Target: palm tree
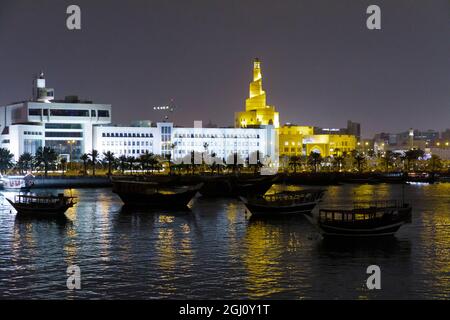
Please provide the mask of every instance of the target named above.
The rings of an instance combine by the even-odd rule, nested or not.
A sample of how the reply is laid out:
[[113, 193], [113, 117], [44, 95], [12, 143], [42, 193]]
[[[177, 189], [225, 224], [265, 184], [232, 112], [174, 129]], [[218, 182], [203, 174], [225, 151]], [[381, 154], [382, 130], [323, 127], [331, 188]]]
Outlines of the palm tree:
[[432, 154], [430, 159], [429, 160], [429, 166], [428, 164], [429, 169], [433, 175], [438, 169], [439, 171], [442, 167], [442, 163], [440, 158], [438, 155]]
[[11, 168], [13, 164], [12, 161], [14, 157], [14, 156], [9, 150], [4, 148], [0, 148], [0, 171], [2, 174], [7, 172], [6, 171], [10, 168]]
[[104, 160], [107, 161], [108, 167], [108, 176], [111, 176], [112, 168], [112, 166], [115, 160], [115, 156], [113, 152], [109, 151], [105, 152], [103, 152]]
[[87, 164], [89, 159], [89, 155], [85, 153], [81, 155], [80, 158], [83, 161], [84, 175], [87, 175]]
[[155, 157], [152, 153], [151, 156], [150, 156], [148, 164], [152, 173], [155, 169], [156, 168], [160, 167], [160, 164], [157, 158], [158, 157]]
[[91, 159], [90, 159], [91, 161], [93, 172], [92, 172], [94, 177], [95, 175], [96, 165], [98, 161], [99, 154], [97, 150], [93, 149], [88, 155], [89, 155]]
[[356, 152], [354, 155], [354, 162], [357, 166], [358, 173], [362, 171], [362, 167], [366, 159], [364, 154], [359, 152]]
[[136, 158], [132, 156], [130, 156], [125, 159], [127, 159], [126, 162], [128, 163], [130, 171], [131, 171], [132, 174], [133, 172], [133, 166], [136, 161]]
[[53, 148], [49, 147], [45, 146], [47, 147], [39, 147], [36, 152], [35, 159], [36, 162], [38, 166], [42, 164], [43, 164], [44, 168], [44, 176], [47, 177], [49, 168], [54, 165], [58, 157], [57, 154]]
[[293, 167], [294, 171], [292, 172], [296, 173], [297, 169], [297, 167], [301, 165], [301, 160], [302, 160], [300, 156], [294, 156], [296, 155], [292, 156], [291, 156], [289, 160], [289, 165]]
[[384, 155], [382, 159], [385, 167], [385, 171], [386, 173], [389, 172], [389, 168], [393, 163], [395, 158], [394, 154], [391, 150], [387, 150]]
[[316, 173], [318, 170], [318, 168], [322, 162], [322, 157], [320, 153], [312, 151], [309, 156], [308, 159], [308, 163], [313, 167], [313, 171]]
[[25, 152], [20, 156], [18, 160], [17, 165], [22, 175], [24, 173], [22, 172], [29, 170], [27, 169], [32, 169], [33, 157], [31, 154], [32, 153]]
[[122, 155], [118, 158], [119, 164], [119, 166], [121, 170], [121, 171], [123, 175], [126, 169], [127, 160], [127, 156], [123, 155]]
[[61, 157], [60, 162], [62, 173], [63, 177], [65, 174], [65, 170], [67, 163], [67, 158], [65, 157]]
[[343, 155], [338, 155], [333, 158], [337, 171], [340, 171], [343, 163], [345, 159], [345, 156]]
[[409, 170], [412, 163], [414, 171], [415, 171], [416, 167], [416, 161], [424, 156], [424, 151], [419, 149], [412, 149], [405, 152], [405, 157], [407, 161], [407, 169]]

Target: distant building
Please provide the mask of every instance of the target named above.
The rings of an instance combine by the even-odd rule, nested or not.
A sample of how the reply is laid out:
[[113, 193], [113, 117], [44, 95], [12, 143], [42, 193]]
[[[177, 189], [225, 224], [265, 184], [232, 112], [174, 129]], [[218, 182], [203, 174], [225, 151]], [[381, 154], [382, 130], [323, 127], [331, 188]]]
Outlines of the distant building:
[[395, 151], [399, 152], [411, 149], [420, 149], [425, 150], [432, 146], [435, 146], [439, 144], [439, 132], [432, 130], [422, 131], [414, 129], [410, 129], [410, 130], [399, 133], [394, 134], [390, 133], [379, 133], [374, 136], [374, 148], [376, 152], [383, 152], [388, 150]]
[[360, 123], [353, 122], [350, 120], [348, 120], [347, 123], [347, 134], [349, 135], [353, 135], [359, 140], [361, 140], [361, 127]]
[[249, 97], [246, 101], [245, 107], [245, 111], [235, 113], [235, 127], [239, 127], [243, 128], [248, 127], [264, 125], [272, 125], [277, 129], [279, 126], [279, 113], [276, 111], [274, 106], [270, 106], [266, 104], [266, 95], [262, 85], [262, 77], [260, 61], [256, 58], [254, 61], [253, 72], [253, 80], [250, 84]]
[[447, 129], [441, 133], [441, 139], [443, 140], [450, 141], [450, 129]]

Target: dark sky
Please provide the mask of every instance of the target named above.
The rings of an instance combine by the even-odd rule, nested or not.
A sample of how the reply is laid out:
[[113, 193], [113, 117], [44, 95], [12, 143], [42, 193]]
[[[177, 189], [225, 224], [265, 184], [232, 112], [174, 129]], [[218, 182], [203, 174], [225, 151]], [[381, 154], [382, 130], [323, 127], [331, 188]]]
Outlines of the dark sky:
[[[361, 122], [364, 137], [383, 131], [399, 132], [410, 128], [442, 130], [450, 126], [450, 0], [397, 0], [393, 1], [319, 0], [302, 1], [230, 0], [121, 0], [0, 0], [0, 104], [30, 98], [32, 75], [43, 69], [46, 73], [48, 86], [55, 88], [57, 99], [72, 94], [97, 102], [113, 104], [113, 122], [125, 124], [138, 119], [160, 120], [162, 116], [151, 109], [155, 105], [165, 105], [173, 97], [178, 107], [172, 119], [179, 125], [191, 126], [194, 120], [211, 121], [219, 125], [233, 125], [234, 112], [243, 109], [251, 78], [252, 58], [259, 57], [262, 61], [264, 87], [268, 95], [268, 103], [276, 106], [281, 115], [281, 121], [328, 127], [345, 127], [347, 118]], [[82, 10], [82, 31], [66, 30], [66, 7], [71, 4], [79, 4]], [[382, 8], [382, 31], [369, 31], [366, 27], [366, 7], [375, 3]]]

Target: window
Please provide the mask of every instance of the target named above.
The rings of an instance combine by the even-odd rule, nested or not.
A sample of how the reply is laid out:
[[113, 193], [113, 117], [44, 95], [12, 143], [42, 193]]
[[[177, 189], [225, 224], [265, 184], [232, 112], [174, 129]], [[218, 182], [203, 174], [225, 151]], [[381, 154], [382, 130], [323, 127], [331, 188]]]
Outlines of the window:
[[42, 111], [42, 109], [29, 109], [29, 115], [32, 116], [40, 116]]
[[89, 110], [85, 110], [57, 109], [50, 109], [50, 114], [53, 116], [57, 116], [76, 117], [89, 117]]
[[91, 117], [96, 117], [96, 110], [91, 110]]
[[46, 132], [45, 135], [45, 137], [56, 137], [67, 138], [71, 138], [82, 137], [82, 132]]
[[82, 129], [82, 128], [81, 124], [66, 124], [50, 123], [46, 123], [45, 126], [46, 129]]
[[98, 116], [101, 117], [109, 117], [109, 111], [107, 110], [98, 110]]

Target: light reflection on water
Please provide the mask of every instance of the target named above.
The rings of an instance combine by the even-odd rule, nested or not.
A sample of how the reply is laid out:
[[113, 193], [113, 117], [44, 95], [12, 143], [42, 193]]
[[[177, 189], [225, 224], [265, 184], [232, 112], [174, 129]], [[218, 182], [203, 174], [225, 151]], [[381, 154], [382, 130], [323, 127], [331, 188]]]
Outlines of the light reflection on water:
[[[314, 228], [303, 217], [269, 220], [256, 220], [250, 217], [242, 203], [235, 199], [211, 199], [195, 198], [191, 204], [192, 211], [144, 212], [131, 212], [123, 209], [120, 200], [107, 189], [73, 189], [72, 194], [78, 197], [78, 204], [67, 211], [65, 220], [40, 220], [19, 218], [10, 212], [10, 207], [4, 201], [0, 215], [0, 298], [174, 298], [256, 298], [301, 299], [450, 298], [450, 184], [414, 185], [405, 187], [406, 200], [413, 205], [413, 222], [399, 230], [395, 238], [372, 241], [327, 241], [320, 238]], [[323, 203], [332, 206], [340, 206], [358, 200], [383, 200], [402, 197], [402, 186], [384, 185], [349, 185], [328, 187]], [[380, 265], [382, 272], [382, 291], [370, 291], [365, 287], [366, 267], [372, 264]], [[66, 268], [73, 264], [80, 266], [82, 275], [82, 291], [66, 290]]]

